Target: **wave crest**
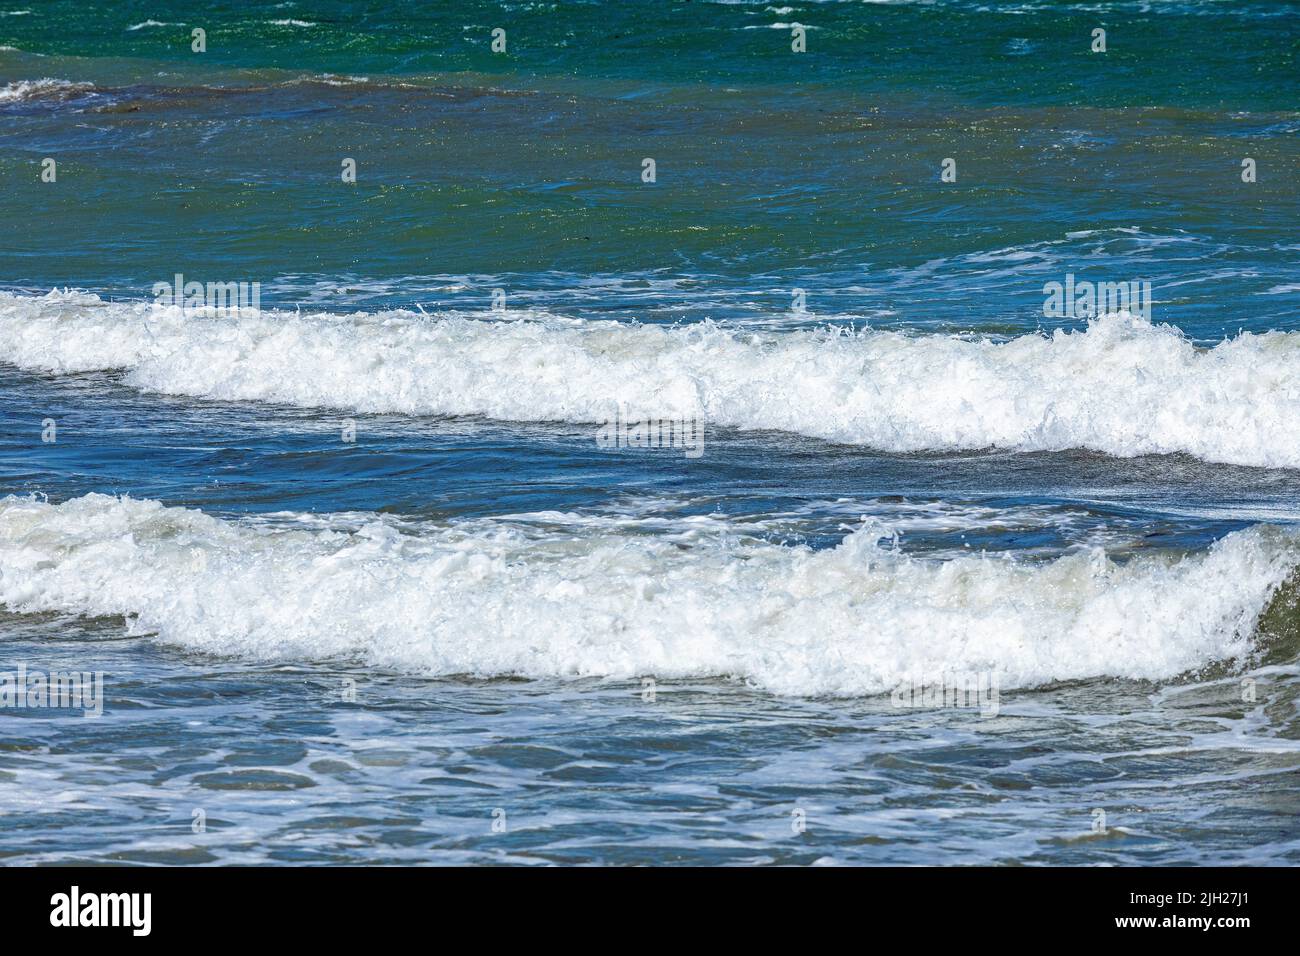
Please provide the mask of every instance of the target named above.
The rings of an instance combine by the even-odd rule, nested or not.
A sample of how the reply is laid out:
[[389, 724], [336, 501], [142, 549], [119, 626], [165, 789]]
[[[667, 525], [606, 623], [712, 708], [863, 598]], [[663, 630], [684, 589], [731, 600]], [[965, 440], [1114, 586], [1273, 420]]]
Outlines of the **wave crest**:
[[0, 601], [16, 611], [130, 616], [134, 629], [194, 650], [264, 659], [353, 659], [418, 674], [695, 678], [732, 675], [779, 694], [855, 696], [885, 692], [918, 674], [989, 672], [1007, 689], [1101, 676], [1159, 680], [1255, 653], [1255, 623], [1299, 559], [1295, 538], [1266, 526], [1237, 531], [1203, 552], [1180, 558], [1148, 556], [1117, 565], [1098, 550], [1042, 562], [973, 555], [938, 561], [909, 556], [880, 544], [889, 529], [870, 522], [827, 551], [757, 542], [729, 546], [703, 541], [688, 547], [653, 536], [571, 529], [549, 533], [508, 521], [414, 526], [387, 516], [354, 516], [351, 527], [306, 515], [232, 521], [154, 502], [92, 494], [57, 505], [15, 496], [0, 500]]
[[708, 322], [668, 327], [603, 321], [579, 322], [532, 310], [508, 313], [512, 321], [496, 321], [491, 314], [391, 312], [305, 315], [274, 310], [197, 316], [146, 304], [103, 303], [92, 295], [58, 293], [43, 297], [0, 295], [0, 355], [21, 367], [56, 372], [125, 369], [127, 383], [148, 390], [213, 399], [269, 401], [361, 412], [485, 416], [501, 420], [602, 422], [621, 404], [666, 418], [700, 418], [718, 426], [785, 431], [894, 452], [996, 448], [1033, 452], [1085, 448], [1117, 456], [1184, 452], [1208, 461], [1267, 467], [1300, 467], [1300, 332], [1245, 333], [1207, 349], [1195, 346], [1176, 329], [1121, 315], [1096, 319], [1084, 330], [1025, 335], [1008, 341], [881, 331], [743, 332]]
[[42, 99], [64, 100], [94, 90], [94, 84], [51, 78], [10, 82], [0, 88], [0, 103], [14, 103]]

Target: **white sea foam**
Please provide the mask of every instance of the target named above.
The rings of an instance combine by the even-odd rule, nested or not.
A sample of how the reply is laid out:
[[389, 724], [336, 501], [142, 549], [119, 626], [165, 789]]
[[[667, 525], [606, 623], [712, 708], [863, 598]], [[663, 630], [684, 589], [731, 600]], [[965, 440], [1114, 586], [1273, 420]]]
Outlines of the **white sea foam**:
[[913, 557], [881, 544], [889, 529], [868, 522], [833, 549], [817, 551], [756, 541], [739, 545], [703, 535], [685, 547], [680, 539], [579, 528], [543, 529], [514, 522], [482, 521], [446, 525], [412, 524], [378, 515], [227, 520], [154, 502], [92, 494], [57, 505], [29, 498], [0, 499], [0, 601], [14, 611], [131, 616], [135, 630], [193, 650], [266, 659], [361, 659], [373, 665], [432, 675], [740, 677], [765, 690], [792, 695], [858, 695], [884, 692], [919, 673], [993, 672], [1004, 689], [1104, 675], [1158, 680], [1251, 653], [1253, 624], [1299, 557], [1294, 537], [1265, 526], [1234, 532], [1206, 551], [1177, 560], [1153, 555], [1116, 565], [1097, 550], [1039, 562], [976, 555], [941, 561]]
[[52, 78], [43, 78], [36, 80], [26, 80], [7, 83], [0, 90], [0, 103], [12, 103], [44, 98], [62, 99], [94, 89], [93, 84]]
[[142, 29], [173, 26], [184, 26], [184, 23], [176, 22], [167, 22], [150, 19], [132, 25], [127, 28], [128, 31], [137, 31]]
[[452, 312], [431, 316], [401, 311], [343, 316], [268, 311], [231, 316], [161, 310], [144, 303], [105, 303], [86, 293], [52, 293], [44, 298], [0, 293], [0, 360], [54, 373], [123, 368], [127, 383], [146, 390], [215, 399], [271, 401], [365, 412], [485, 416], [501, 420], [601, 422], [620, 404], [669, 419], [701, 418], [716, 425], [785, 431], [891, 451], [1000, 448], [1030, 451], [1082, 447], [1118, 456], [1183, 452], [1214, 462], [1300, 468], [1300, 333], [1243, 334], [1207, 349], [1197, 347], [1173, 328], [1125, 316], [1103, 316], [1082, 331], [1030, 334], [1009, 341], [878, 331], [742, 332], [709, 322], [673, 327], [565, 319], [534, 310], [507, 312], [515, 321], [489, 321], [491, 314]]

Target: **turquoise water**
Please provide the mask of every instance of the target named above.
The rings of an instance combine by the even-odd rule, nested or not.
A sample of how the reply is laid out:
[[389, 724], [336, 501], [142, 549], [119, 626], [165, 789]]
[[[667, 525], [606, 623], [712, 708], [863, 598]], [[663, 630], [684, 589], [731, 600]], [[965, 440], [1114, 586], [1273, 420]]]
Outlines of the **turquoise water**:
[[[0, 7], [0, 496], [0, 670], [102, 670], [105, 715], [0, 707], [0, 856], [9, 862], [1112, 863], [1296, 863], [1300, 662], [1291, 606], [1300, 497], [1300, 255], [1296, 88], [1300, 10], [1288, 3], [479, 3], [77, 4], [58, 1]], [[1045, 315], [1045, 283], [1148, 281], [1150, 316]], [[704, 428], [699, 458], [675, 448], [600, 448], [597, 426], [619, 407]], [[260, 283], [260, 311], [154, 309], [154, 285], [178, 274], [195, 281]], [[898, 707], [898, 687], [943, 674], [994, 678], [999, 708]], [[806, 26], [807, 52], [791, 52], [794, 24]]]

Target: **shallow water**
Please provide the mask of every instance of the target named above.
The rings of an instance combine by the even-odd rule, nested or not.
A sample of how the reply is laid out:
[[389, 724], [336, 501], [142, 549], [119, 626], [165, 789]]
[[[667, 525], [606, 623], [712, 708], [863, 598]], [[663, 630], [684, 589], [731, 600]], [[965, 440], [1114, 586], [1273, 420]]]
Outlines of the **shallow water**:
[[[110, 675], [111, 718], [9, 718], [5, 734], [6, 858], [23, 862], [202, 862], [831, 863], [1286, 864], [1300, 852], [1294, 827], [1296, 667], [1292, 665], [1254, 671], [1265, 706], [1242, 706], [1238, 678], [1174, 687], [1105, 680], [1003, 695], [998, 717], [939, 710], [897, 711], [885, 697], [842, 701], [772, 697], [728, 682], [662, 682], [649, 703], [639, 682], [420, 680], [324, 663], [258, 666], [160, 649], [147, 639], [122, 639], [120, 622], [11, 621], [6, 650], [61, 666], [102, 669]], [[342, 700], [345, 679], [357, 682], [356, 703]], [[196, 810], [205, 813], [206, 832], [192, 833]], [[1105, 811], [1106, 833], [1093, 833], [1097, 810]], [[803, 811], [807, 829], [794, 833], [795, 811]]]
[[[0, 668], [104, 672], [104, 714], [0, 706], [0, 857], [7, 862], [252, 863], [256, 862], [1293, 864], [1300, 860], [1300, 638], [1288, 607], [1300, 554], [1300, 326], [1294, 5], [1278, 3], [768, 3], [391, 5], [102, 4], [92, 10], [60, 0], [0, 12], [0, 465]], [[1044, 316], [1044, 282], [1150, 280], [1152, 320]], [[601, 417], [617, 406], [703, 423], [702, 450], [598, 447]], [[150, 308], [154, 282], [187, 279], [261, 282], [261, 308], [235, 315]], [[919, 680], [973, 675], [997, 681], [994, 706], [901, 707], [897, 690]], [[789, 53], [792, 22], [810, 25], [808, 54]], [[494, 25], [509, 28], [509, 55], [487, 51]], [[192, 26], [208, 28], [209, 53], [188, 52]], [[1108, 29], [1109, 53], [1086, 52], [1097, 24]], [[342, 157], [358, 159], [357, 185], [339, 182]], [[58, 157], [58, 183], [39, 181], [44, 156]], [[1258, 183], [1240, 181], [1242, 157], [1258, 161]], [[641, 183], [642, 158], [656, 158], [658, 182]], [[958, 182], [938, 181], [954, 155]]]

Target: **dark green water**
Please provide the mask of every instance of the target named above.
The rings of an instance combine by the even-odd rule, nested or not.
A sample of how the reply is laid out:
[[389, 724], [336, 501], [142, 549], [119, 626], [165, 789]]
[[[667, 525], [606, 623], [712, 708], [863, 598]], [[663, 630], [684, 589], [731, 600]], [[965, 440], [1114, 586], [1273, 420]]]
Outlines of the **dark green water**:
[[[174, 272], [262, 282], [283, 301], [480, 304], [494, 285], [528, 297], [563, 288], [574, 306], [638, 317], [736, 317], [788, 306], [793, 285], [811, 290], [814, 311], [965, 328], [1038, 327], [1043, 284], [1067, 273], [1152, 280], [1160, 318], [1212, 339], [1220, 329], [1289, 327], [1297, 303], [1296, 38], [1300, 15], [1290, 3], [1066, 4], [692, 4], [434, 4], [190, 5], [50, 4], [1, 18], [0, 82], [51, 78], [94, 85], [3, 101], [0, 217], [41, 227], [16, 231], [0, 254], [0, 280], [37, 288], [71, 284], [138, 296]], [[39, 160], [58, 154], [59, 187], [39, 181]], [[807, 53], [792, 54], [789, 23], [809, 26]], [[207, 29], [207, 53], [190, 52], [190, 30]], [[339, 180], [344, 157], [357, 160], [355, 187]], [[1090, 53], [1092, 29], [1107, 29], [1107, 52]], [[1257, 161], [1258, 182], [1241, 183], [1242, 158]], [[506, 53], [491, 53], [491, 29], [507, 30]], [[957, 161], [957, 182], [939, 181], [944, 158]], [[641, 182], [642, 159], [656, 160], [657, 183]]]

